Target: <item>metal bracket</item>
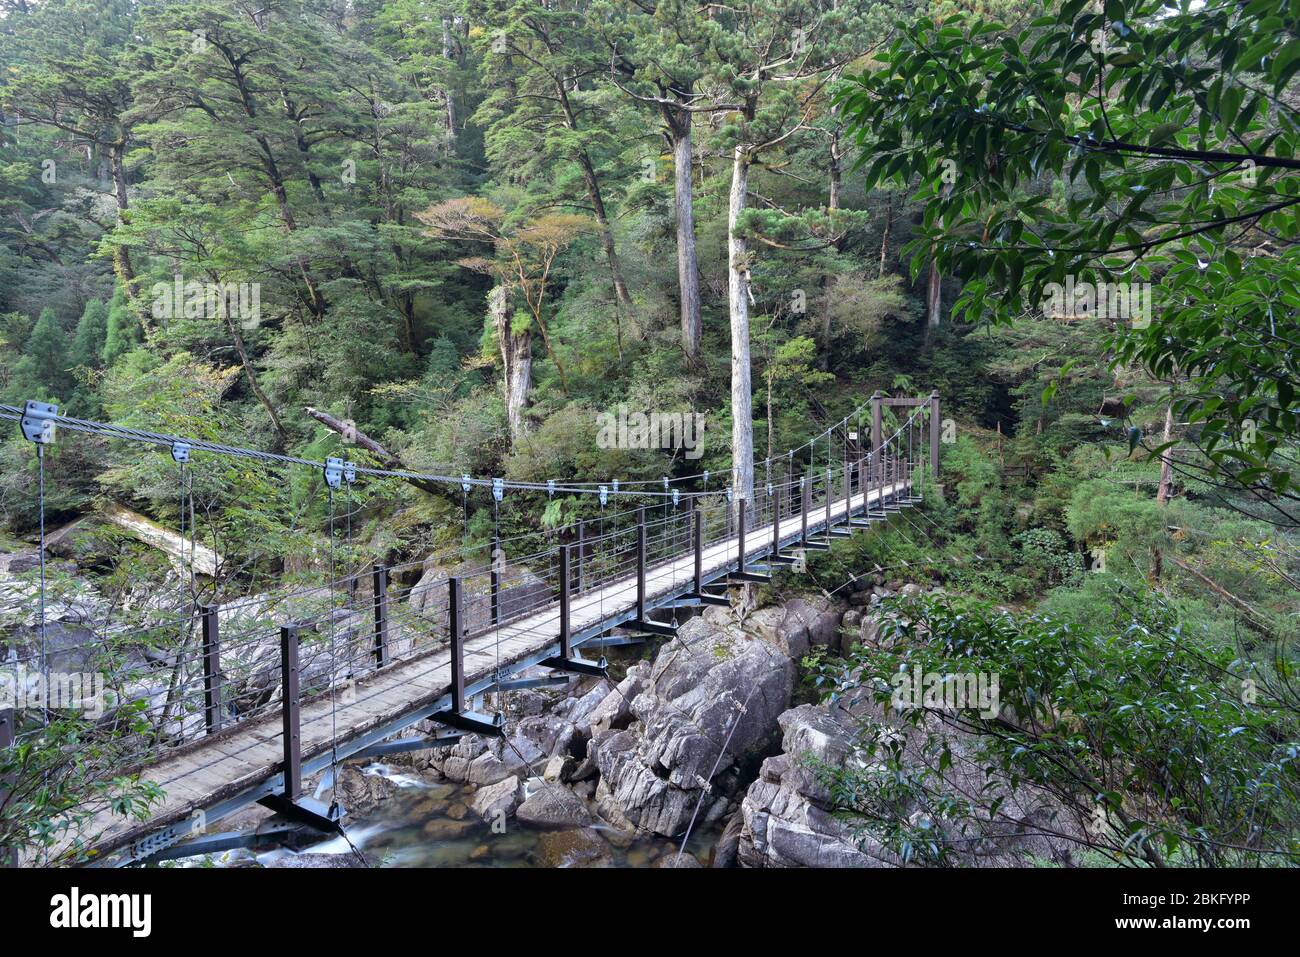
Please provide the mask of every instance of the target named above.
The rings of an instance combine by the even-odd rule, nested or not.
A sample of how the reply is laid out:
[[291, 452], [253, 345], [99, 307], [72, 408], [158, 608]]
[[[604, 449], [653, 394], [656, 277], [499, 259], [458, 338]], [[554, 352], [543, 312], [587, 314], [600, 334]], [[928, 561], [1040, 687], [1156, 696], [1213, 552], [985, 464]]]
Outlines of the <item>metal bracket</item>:
[[599, 488], [599, 502], [602, 507], [608, 504], [608, 500], [609, 490], [607, 486], [601, 485]]
[[499, 680], [488, 690], [493, 693], [544, 687], [551, 687], [568, 685], [572, 680], [570, 676], [565, 674], [548, 675], [537, 677]]
[[182, 464], [187, 463], [190, 457], [191, 447], [189, 444], [181, 441], [175, 441], [171, 447], [171, 455], [175, 462]]
[[440, 711], [429, 715], [428, 720], [471, 733], [495, 737], [504, 737], [504, 715], [499, 711], [490, 716], [475, 712]]
[[290, 820], [309, 825], [324, 832], [332, 833], [341, 831], [341, 822], [344, 812], [342, 806], [337, 804], [327, 805], [310, 797], [300, 796], [296, 799], [290, 799], [281, 794], [271, 794], [260, 799], [258, 803], [282, 815]]
[[504, 492], [504, 480], [501, 478], [493, 478], [492, 483], [492, 490], [493, 498], [498, 502], [502, 501]]
[[586, 676], [608, 678], [608, 666], [606, 660], [603, 656], [596, 662], [575, 658], [565, 658], [558, 655], [541, 660], [538, 664], [543, 667], [558, 671]]
[[683, 596], [684, 598], [691, 599], [701, 604], [705, 604], [714, 605], [722, 607], [730, 607], [730, 600], [727, 595], [701, 591], [697, 592], [693, 591]]
[[332, 457], [327, 459], [323, 471], [324, 480], [328, 487], [336, 490], [340, 488], [342, 483], [344, 463], [341, 458]]
[[720, 607], [730, 607], [730, 600], [727, 596], [704, 592], [691, 593], [684, 597], [692, 599], [702, 605], [714, 605]]
[[343, 466], [342, 477], [344, 481], [350, 485], [355, 483], [357, 474], [355, 465], [351, 462], [345, 462]]
[[349, 756], [354, 759], [363, 758], [377, 758], [392, 754], [453, 746], [464, 736], [463, 732], [456, 731], [447, 734], [431, 735], [381, 742], [370, 746]]
[[769, 574], [764, 574], [747, 571], [736, 571], [728, 574], [728, 580], [736, 582], [761, 583], [770, 583], [773, 577]]
[[58, 413], [58, 405], [27, 400], [25, 404], [20, 424], [23, 435], [28, 440], [39, 445], [48, 445], [54, 441], [56, 426], [54, 419]]
[[676, 626], [645, 620], [635, 620], [625, 623], [623, 627], [639, 629], [652, 635], [670, 637], [676, 637], [677, 633]]
[[655, 636], [644, 635], [626, 634], [624, 635], [603, 635], [590, 640], [588, 644], [601, 648], [622, 647], [643, 644]]
[[152, 863], [220, 852], [238, 848], [248, 848], [271, 844], [279, 844], [302, 833], [304, 825], [298, 822], [271, 818], [255, 829], [222, 832], [195, 836], [171, 845], [143, 859], [139, 859], [139, 863]]

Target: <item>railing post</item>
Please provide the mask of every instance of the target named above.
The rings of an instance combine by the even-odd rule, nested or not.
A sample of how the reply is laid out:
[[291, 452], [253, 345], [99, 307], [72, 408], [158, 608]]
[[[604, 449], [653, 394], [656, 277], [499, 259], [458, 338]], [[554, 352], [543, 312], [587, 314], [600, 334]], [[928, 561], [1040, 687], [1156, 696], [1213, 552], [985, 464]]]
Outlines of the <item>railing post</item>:
[[747, 521], [746, 514], [747, 510], [745, 498], [738, 497], [736, 514], [738, 535], [738, 560], [737, 571], [743, 572], [745, 568], [746, 544], [746, 525]]
[[644, 507], [639, 507], [637, 515], [636, 548], [637, 585], [636, 594], [637, 621], [644, 621], [646, 612], [646, 538], [645, 511]]
[[559, 548], [559, 579], [560, 657], [566, 659], [571, 658], [570, 639], [570, 563], [571, 559], [570, 546], [561, 544]]
[[832, 470], [828, 467], [825, 472], [826, 480], [826, 533], [829, 538], [832, 526], [833, 481]]
[[697, 504], [694, 509], [693, 526], [694, 574], [694, 591], [697, 596], [702, 593], [703, 585], [703, 511]]
[[845, 500], [845, 511], [844, 522], [846, 526], [850, 523], [852, 512], [851, 504], [852, 498], [852, 468], [847, 457], [844, 462], [844, 467], [843, 484]]
[[811, 506], [811, 500], [810, 483], [806, 474], [800, 480], [801, 503], [800, 507], [801, 527], [801, 545], [806, 548], [808, 544], [808, 516]]
[[373, 651], [376, 668], [382, 668], [389, 663], [389, 620], [388, 597], [389, 570], [381, 564], [377, 563], [373, 567], [374, 617], [374, 644]]
[[295, 801], [300, 797], [302, 788], [301, 772], [300, 707], [299, 680], [299, 629], [297, 625], [286, 625], [281, 628], [282, 715], [283, 723], [284, 777], [284, 797], [290, 801]]
[[207, 734], [215, 733], [221, 726], [221, 685], [218, 610], [216, 606], [200, 606], [203, 655], [205, 728]]
[[771, 501], [773, 533], [772, 538], [772, 548], [771, 555], [774, 557], [778, 555], [780, 548], [780, 512], [781, 490], [777, 486], [769, 497]]
[[493, 626], [500, 625], [500, 577], [499, 560], [501, 553], [499, 539], [494, 536], [492, 540], [492, 547], [490, 559], [490, 619]]
[[865, 456], [861, 456], [858, 461], [858, 480], [859, 492], [864, 499], [863, 506], [863, 512], [864, 518], [868, 513], [870, 508], [869, 501], [869, 488], [867, 482], [867, 471], [866, 464], [867, 460]]
[[931, 468], [933, 480], [937, 483], [940, 476], [939, 465], [941, 425], [940, 420], [940, 399], [938, 391], [933, 391], [930, 398], [930, 448]]
[[871, 449], [874, 454], [873, 468], [876, 484], [880, 489], [883, 506], [883, 491], [885, 474], [882, 445], [883, 433], [883, 414], [881, 397], [879, 393], [875, 393], [871, 398]]
[[456, 714], [464, 713], [465, 684], [463, 644], [462, 583], [459, 577], [449, 577], [448, 582], [448, 628], [451, 656], [451, 711]]

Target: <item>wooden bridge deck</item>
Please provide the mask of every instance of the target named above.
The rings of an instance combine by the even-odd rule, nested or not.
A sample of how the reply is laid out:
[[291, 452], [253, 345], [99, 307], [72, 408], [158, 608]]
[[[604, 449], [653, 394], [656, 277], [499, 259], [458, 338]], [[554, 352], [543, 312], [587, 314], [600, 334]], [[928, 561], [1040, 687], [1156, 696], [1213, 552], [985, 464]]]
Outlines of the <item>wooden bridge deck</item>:
[[[145, 822], [127, 820], [106, 810], [89, 822], [86, 833], [99, 834], [94, 846], [100, 855], [132, 843], [167, 825], [187, 820], [202, 808], [209, 824], [232, 809], [220, 806], [237, 796], [254, 799], [279, 791], [284, 759], [282, 717], [278, 709], [165, 755], [142, 771], [141, 779], [156, 782], [166, 794]], [[446, 646], [420, 656], [391, 664], [355, 681], [355, 694], [339, 695], [335, 712], [328, 694], [302, 703], [301, 712], [301, 747], [305, 773], [320, 769], [335, 745], [340, 759], [372, 742], [362, 739], [409, 716], [411, 724], [440, 705], [451, 689], [451, 654]], [[466, 687], [495, 675], [497, 664], [512, 665], [559, 645], [558, 601], [522, 620], [467, 636], [464, 645]], [[570, 599], [571, 631], [576, 636], [608, 622], [616, 624], [636, 607], [637, 579], [635, 573]], [[646, 570], [646, 606], [692, 591], [694, 582], [694, 555], [689, 550]], [[737, 558], [737, 536], [704, 547], [702, 565], [706, 581], [728, 571]], [[749, 560], [761, 559], [770, 549], [773, 535], [770, 523], [747, 530], [746, 550]], [[871, 505], [908, 491], [908, 483], [902, 482], [868, 492]], [[780, 537], [784, 543], [801, 533], [799, 515], [781, 520]], [[809, 512], [809, 534], [825, 530], [825, 505]], [[831, 504], [831, 522], [844, 519], [847, 505], [842, 499]], [[861, 513], [868, 499], [860, 492], [852, 497], [849, 512]]]

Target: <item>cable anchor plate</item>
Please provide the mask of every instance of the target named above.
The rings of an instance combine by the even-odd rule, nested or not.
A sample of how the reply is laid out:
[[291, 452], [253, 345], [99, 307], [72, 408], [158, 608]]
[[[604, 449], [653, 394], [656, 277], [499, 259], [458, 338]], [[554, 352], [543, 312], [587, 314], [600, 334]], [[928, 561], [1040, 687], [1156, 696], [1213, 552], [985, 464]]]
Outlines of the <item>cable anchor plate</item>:
[[52, 444], [55, 438], [56, 424], [54, 420], [58, 413], [58, 405], [28, 400], [25, 404], [20, 424], [23, 435], [28, 440], [39, 445]]
[[340, 488], [343, 480], [344, 463], [342, 458], [332, 457], [327, 459], [323, 471], [324, 480], [328, 487], [336, 490]]

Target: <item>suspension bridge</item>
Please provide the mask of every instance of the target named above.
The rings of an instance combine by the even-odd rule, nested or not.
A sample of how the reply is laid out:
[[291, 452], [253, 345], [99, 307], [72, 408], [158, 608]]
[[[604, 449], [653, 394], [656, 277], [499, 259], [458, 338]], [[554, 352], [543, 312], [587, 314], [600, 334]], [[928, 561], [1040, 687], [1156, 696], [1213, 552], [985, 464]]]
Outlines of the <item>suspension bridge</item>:
[[[283, 826], [338, 830], [343, 810], [306, 793], [303, 782], [343, 761], [453, 745], [463, 734], [504, 735], [503, 716], [483, 712], [485, 696], [607, 673], [603, 649], [676, 634], [676, 610], [729, 604], [728, 586], [769, 582], [778, 568], [801, 567], [808, 555], [921, 501], [939, 466], [940, 405], [938, 393], [919, 398], [877, 396], [803, 447], [763, 463], [766, 481], [755, 485], [750, 502], [727, 486], [708, 490], [709, 473], [647, 482], [526, 482], [372, 468], [334, 458], [321, 462], [58, 415], [53, 405], [0, 406], [0, 417], [18, 421], [39, 459], [41, 568], [32, 626], [0, 635], [1, 668], [26, 668], [46, 679], [67, 662], [95, 663], [118, 702], [99, 718], [83, 743], [103, 778], [133, 775], [162, 789], [144, 820], [115, 814], [109, 806], [87, 807], [77, 830], [91, 837], [76, 856], [119, 865], [221, 850], [250, 843], [248, 834], [214, 832], [211, 825], [255, 803], [273, 809]], [[45, 553], [45, 453], [59, 429], [169, 450], [180, 471], [182, 494], [192, 456], [208, 453], [318, 470], [330, 496], [331, 577], [324, 585], [287, 597], [299, 613], [277, 624], [250, 598], [202, 605], [195, 597], [182, 614], [123, 629], [103, 628], [78, 647], [47, 641]], [[553, 529], [456, 548], [421, 561], [333, 573], [334, 498], [368, 476], [445, 484], [453, 494], [489, 493], [494, 511], [507, 494], [595, 496], [600, 515]], [[40, 739], [49, 726], [49, 709], [0, 711], [0, 748]], [[0, 805], [20, 784], [0, 781]], [[825, 460], [817, 462], [817, 439], [824, 439]], [[22, 863], [42, 862], [34, 848]], [[431, 722], [436, 733], [416, 730]]]

